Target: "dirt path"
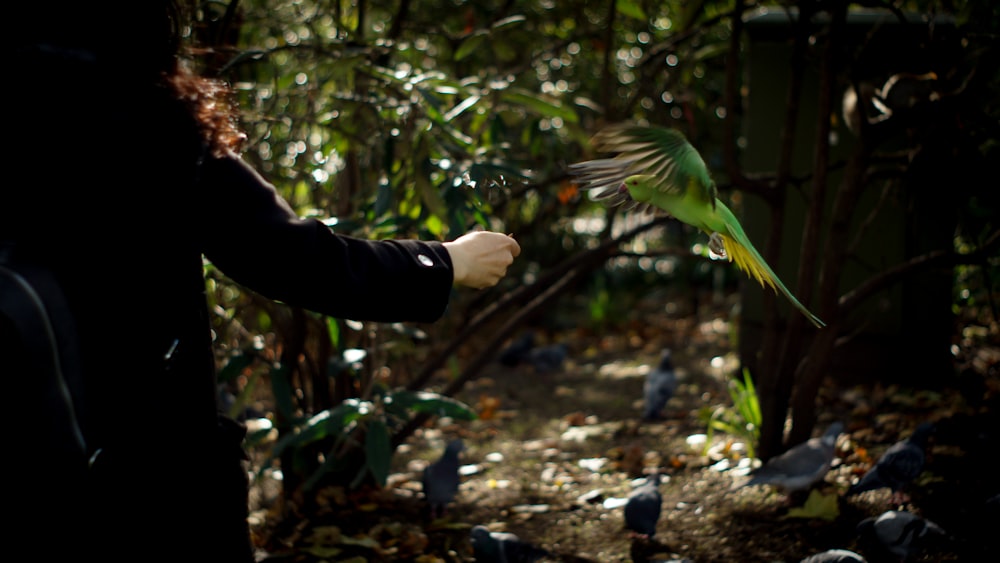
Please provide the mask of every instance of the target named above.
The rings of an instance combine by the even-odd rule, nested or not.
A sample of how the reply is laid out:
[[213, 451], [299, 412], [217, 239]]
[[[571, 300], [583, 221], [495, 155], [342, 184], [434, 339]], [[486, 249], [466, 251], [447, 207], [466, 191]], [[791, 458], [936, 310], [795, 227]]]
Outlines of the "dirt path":
[[[494, 363], [457, 398], [477, 407], [483, 416], [470, 424], [440, 420], [416, 433], [398, 452], [387, 491], [355, 495], [331, 491], [327, 511], [300, 524], [282, 561], [417, 561], [421, 563], [472, 561], [467, 530], [477, 523], [512, 532], [555, 553], [553, 560], [611, 562], [683, 559], [698, 562], [796, 562], [806, 555], [834, 547], [861, 551], [854, 534], [857, 522], [889, 508], [887, 491], [868, 493], [850, 500], [836, 498], [885, 448], [928, 418], [946, 420], [946, 431], [934, 441], [927, 470], [906, 509], [925, 515], [956, 532], [956, 543], [936, 549], [916, 561], [974, 561], [987, 534], [982, 502], [998, 492], [987, 466], [974, 464], [998, 448], [996, 408], [970, 405], [955, 391], [929, 393], [905, 388], [825, 388], [820, 397], [824, 416], [848, 419], [848, 434], [842, 436], [837, 459], [820, 490], [835, 502], [833, 519], [793, 517], [785, 497], [766, 487], [733, 490], [740, 478], [725, 469], [739, 463], [740, 446], [719, 437], [709, 456], [688, 444], [691, 436], [705, 432], [698, 413], [730, 402], [723, 376], [733, 371], [736, 359], [729, 354], [724, 326], [712, 322], [672, 327], [637, 328], [633, 334], [603, 339], [572, 337], [570, 359], [560, 371], [539, 374], [529, 366], [507, 367]], [[444, 521], [430, 522], [424, 517], [419, 482], [420, 469], [454, 436], [466, 440], [466, 472], [457, 498]], [[654, 467], [664, 473], [663, 511], [654, 545], [632, 542], [623, 528], [622, 508], [614, 502], [625, 497], [635, 479]], [[643, 375], [665, 346], [672, 346], [680, 378], [678, 391], [668, 406], [668, 420], [652, 423], [639, 422]], [[994, 371], [984, 394], [995, 403], [1000, 391]], [[643, 330], [666, 336], [667, 340], [651, 338]]]

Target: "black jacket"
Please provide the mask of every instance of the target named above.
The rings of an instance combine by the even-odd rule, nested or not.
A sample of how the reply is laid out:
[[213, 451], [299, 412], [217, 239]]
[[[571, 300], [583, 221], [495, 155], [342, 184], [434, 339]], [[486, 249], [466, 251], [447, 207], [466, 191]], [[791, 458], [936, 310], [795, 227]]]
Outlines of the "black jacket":
[[[0, 240], [15, 241], [21, 256], [52, 268], [62, 283], [78, 326], [84, 376], [87, 445], [103, 450], [97, 466], [102, 469], [88, 501], [104, 507], [93, 515], [89, 535], [113, 533], [115, 543], [147, 532], [152, 538], [175, 534], [174, 547], [206, 539], [198, 524], [222, 526], [209, 507], [220, 486], [218, 477], [201, 462], [219, 454], [212, 334], [205, 293], [204, 258], [240, 284], [267, 297], [331, 316], [362, 320], [431, 322], [443, 315], [452, 288], [453, 274], [449, 255], [439, 242], [361, 240], [337, 235], [316, 219], [299, 219], [268, 182], [236, 156], [208, 157], [191, 118], [163, 87], [131, 85], [71, 54], [21, 56], [16, 62], [11, 137], [16, 142], [7, 177], [21, 177], [0, 187]], [[24, 455], [28, 471], [44, 484], [61, 478], [45, 457], [45, 444], [29, 444]], [[172, 518], [185, 525], [184, 532], [161, 530]], [[5, 374], [4, 380], [16, 381], [16, 374]]]

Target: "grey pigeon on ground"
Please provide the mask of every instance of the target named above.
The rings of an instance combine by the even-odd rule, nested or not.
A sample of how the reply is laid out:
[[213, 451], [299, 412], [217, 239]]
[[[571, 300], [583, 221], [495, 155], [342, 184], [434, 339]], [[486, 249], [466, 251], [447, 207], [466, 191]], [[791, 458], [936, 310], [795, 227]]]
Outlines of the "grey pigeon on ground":
[[659, 490], [660, 478], [659, 473], [653, 473], [647, 477], [646, 482], [639, 486], [629, 493], [624, 509], [624, 515], [625, 527], [636, 535], [642, 538], [651, 538], [655, 536], [657, 523], [660, 517], [662, 508], [662, 498]]
[[890, 510], [876, 517], [867, 518], [861, 521], [856, 528], [860, 544], [877, 553], [891, 555], [901, 561], [905, 561], [927, 550], [931, 550], [949, 537], [946, 531], [933, 522], [911, 512]]
[[894, 503], [902, 500], [903, 490], [922, 473], [925, 461], [925, 451], [928, 440], [934, 428], [932, 423], [926, 422], [919, 425], [908, 439], [897, 442], [888, 448], [870, 469], [862, 476], [860, 480], [849, 488], [845, 494], [851, 496], [867, 491], [888, 488], [892, 490]]
[[425, 467], [422, 477], [422, 487], [425, 498], [428, 503], [431, 517], [436, 519], [445, 516], [447, 505], [453, 501], [459, 488], [460, 482], [459, 468], [460, 464], [459, 455], [465, 448], [463, 441], [458, 438], [448, 443], [441, 457], [436, 461]]
[[568, 353], [568, 346], [564, 342], [551, 345], [533, 348], [527, 353], [527, 362], [531, 364], [538, 373], [547, 373], [561, 368], [567, 357]]
[[836, 439], [843, 432], [844, 424], [837, 421], [830, 425], [822, 436], [811, 438], [805, 442], [792, 447], [780, 455], [770, 459], [751, 474], [752, 478], [742, 486], [745, 487], [767, 484], [773, 486], [789, 496], [809, 489], [816, 483], [823, 479], [831, 467], [835, 454]]
[[471, 529], [471, 542], [476, 563], [531, 563], [548, 556], [549, 551], [522, 540], [517, 535], [507, 532], [492, 532], [484, 526], [478, 525]]
[[499, 353], [498, 360], [501, 364], [511, 367], [517, 366], [528, 359], [528, 355], [535, 345], [535, 335], [533, 331], [528, 330], [523, 333]]
[[811, 555], [801, 560], [800, 563], [866, 563], [866, 560], [860, 555], [855, 552], [843, 549], [830, 549], [825, 551]]
[[662, 418], [665, 406], [676, 390], [677, 380], [670, 350], [663, 350], [659, 364], [646, 375], [644, 386], [644, 401], [643, 420], [657, 420]]

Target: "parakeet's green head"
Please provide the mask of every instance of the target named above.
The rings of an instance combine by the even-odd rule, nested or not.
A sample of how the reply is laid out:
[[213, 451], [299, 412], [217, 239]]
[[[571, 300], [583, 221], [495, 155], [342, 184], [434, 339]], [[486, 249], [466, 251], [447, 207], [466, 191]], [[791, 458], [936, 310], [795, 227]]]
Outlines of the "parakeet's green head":
[[619, 190], [627, 190], [632, 198], [637, 201], [645, 203], [650, 201], [654, 195], [655, 175], [638, 174], [627, 177]]

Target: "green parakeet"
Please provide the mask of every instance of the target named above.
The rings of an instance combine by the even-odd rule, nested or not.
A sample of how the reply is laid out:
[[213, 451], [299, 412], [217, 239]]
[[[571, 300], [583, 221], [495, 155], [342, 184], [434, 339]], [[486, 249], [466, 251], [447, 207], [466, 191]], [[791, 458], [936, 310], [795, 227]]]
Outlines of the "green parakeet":
[[617, 205], [642, 211], [662, 210], [677, 219], [709, 234], [709, 248], [718, 255], [724, 256], [762, 285], [780, 292], [817, 327], [824, 327], [824, 323], [797, 300], [781, 281], [751, 243], [734, 214], [717, 196], [717, 189], [703, 160], [697, 151], [678, 130], [659, 127], [619, 124], [600, 130], [592, 139], [595, 150], [617, 154], [613, 157], [586, 161], [570, 165], [570, 171], [576, 176], [581, 189], [589, 192], [591, 199], [604, 201], [609, 206]]

